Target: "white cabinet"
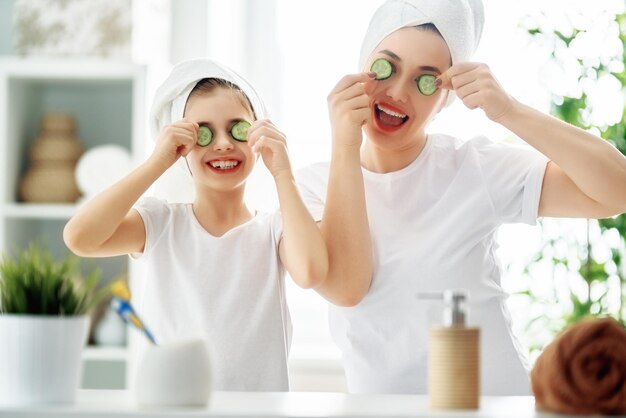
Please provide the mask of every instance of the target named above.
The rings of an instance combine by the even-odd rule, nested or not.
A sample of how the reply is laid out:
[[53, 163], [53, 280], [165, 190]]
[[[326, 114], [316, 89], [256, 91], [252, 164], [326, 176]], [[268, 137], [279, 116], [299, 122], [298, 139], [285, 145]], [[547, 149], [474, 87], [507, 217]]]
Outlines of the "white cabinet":
[[[27, 59], [8, 58], [0, 60], [0, 252], [26, 247], [32, 240], [40, 240], [50, 247], [52, 254], [56, 256], [66, 254], [67, 250], [62, 239], [62, 229], [76, 209], [76, 204], [31, 204], [20, 202], [18, 194], [19, 182], [29, 166], [28, 150], [38, 134], [41, 117], [48, 112], [69, 112], [76, 118], [78, 137], [84, 150], [100, 145], [113, 144], [127, 148], [136, 163], [141, 160], [145, 132], [145, 69], [137, 65], [96, 60], [66, 59]], [[107, 259], [86, 259], [81, 262], [84, 269], [101, 268], [104, 279], [110, 279], [126, 271], [130, 276], [128, 256]], [[90, 350], [88, 356], [89, 360], [97, 360], [100, 356], [98, 350]], [[106, 361], [110, 356], [110, 350], [101, 350]]]

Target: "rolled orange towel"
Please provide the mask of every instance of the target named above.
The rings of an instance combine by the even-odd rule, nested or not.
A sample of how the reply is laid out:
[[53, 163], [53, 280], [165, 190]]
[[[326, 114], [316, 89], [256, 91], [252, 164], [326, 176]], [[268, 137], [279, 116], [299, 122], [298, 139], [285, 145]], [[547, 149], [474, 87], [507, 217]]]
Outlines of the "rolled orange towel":
[[531, 381], [537, 408], [546, 411], [571, 414], [591, 414], [622, 415], [626, 414], [626, 330], [616, 321], [610, 318], [581, 321], [568, 329], [547, 346], [539, 357], [531, 373]]

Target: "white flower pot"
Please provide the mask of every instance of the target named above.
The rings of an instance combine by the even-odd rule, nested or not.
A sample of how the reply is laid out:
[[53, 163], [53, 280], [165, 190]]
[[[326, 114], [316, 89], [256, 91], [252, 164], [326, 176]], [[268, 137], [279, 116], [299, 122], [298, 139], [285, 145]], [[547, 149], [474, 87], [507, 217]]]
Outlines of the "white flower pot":
[[56, 403], [73, 403], [80, 383], [81, 373], [81, 355], [87, 339], [89, 324], [89, 316], [48, 316], [26, 315], [0, 315], [0, 404], [18, 405]]

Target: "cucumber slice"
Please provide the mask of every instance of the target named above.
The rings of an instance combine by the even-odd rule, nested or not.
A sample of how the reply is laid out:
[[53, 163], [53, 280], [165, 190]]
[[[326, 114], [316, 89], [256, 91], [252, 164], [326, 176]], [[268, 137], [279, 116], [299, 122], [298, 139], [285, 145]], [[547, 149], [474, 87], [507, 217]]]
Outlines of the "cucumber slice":
[[392, 75], [393, 71], [393, 67], [389, 61], [383, 58], [379, 58], [374, 61], [371, 66], [370, 71], [376, 73], [376, 80], [383, 80], [387, 79]]
[[202, 147], [208, 146], [211, 142], [213, 137], [213, 134], [211, 130], [206, 126], [200, 126], [198, 133], [198, 135], [197, 144]]
[[241, 142], [247, 142], [247, 132], [251, 125], [250, 123], [244, 120], [241, 120], [234, 124], [230, 131], [231, 134], [234, 139]]
[[423, 74], [417, 78], [416, 83], [419, 91], [424, 95], [429, 96], [433, 94], [437, 91], [437, 87], [435, 83], [436, 79], [436, 76], [429, 74]]

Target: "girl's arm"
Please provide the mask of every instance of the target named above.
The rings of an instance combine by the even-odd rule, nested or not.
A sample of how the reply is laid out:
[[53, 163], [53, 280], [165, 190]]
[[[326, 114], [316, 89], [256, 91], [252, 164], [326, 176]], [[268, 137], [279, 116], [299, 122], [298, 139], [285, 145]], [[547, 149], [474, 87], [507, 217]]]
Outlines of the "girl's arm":
[[268, 120], [261, 120], [255, 122], [248, 132], [249, 144], [255, 152], [260, 152], [264, 162], [273, 176], [276, 184], [283, 224], [283, 235], [279, 245], [279, 253], [281, 261], [293, 279], [302, 288], [315, 288], [319, 286], [325, 281], [328, 270], [328, 256], [325, 244], [318, 228], [304, 204], [297, 188], [288, 158], [285, 136]]
[[454, 89], [466, 106], [472, 109], [481, 107], [490, 119], [501, 124], [546, 156], [551, 160], [547, 167], [543, 183], [539, 207], [539, 216], [564, 217], [605, 218], [626, 212], [626, 158], [617, 149], [601, 138], [529, 107], [518, 102], [504, 91], [485, 64], [471, 63], [463, 63], [453, 66], [440, 77], [440, 87]]
[[142, 252], [145, 244], [145, 229], [141, 216], [131, 208], [151, 185], [157, 179], [182, 155], [186, 155], [195, 145], [198, 126], [194, 123], [183, 120], [164, 129], [154, 152], [149, 159], [124, 178], [96, 196], [80, 208], [65, 226], [63, 234], [65, 243], [71, 251], [80, 256], [103, 257]]

